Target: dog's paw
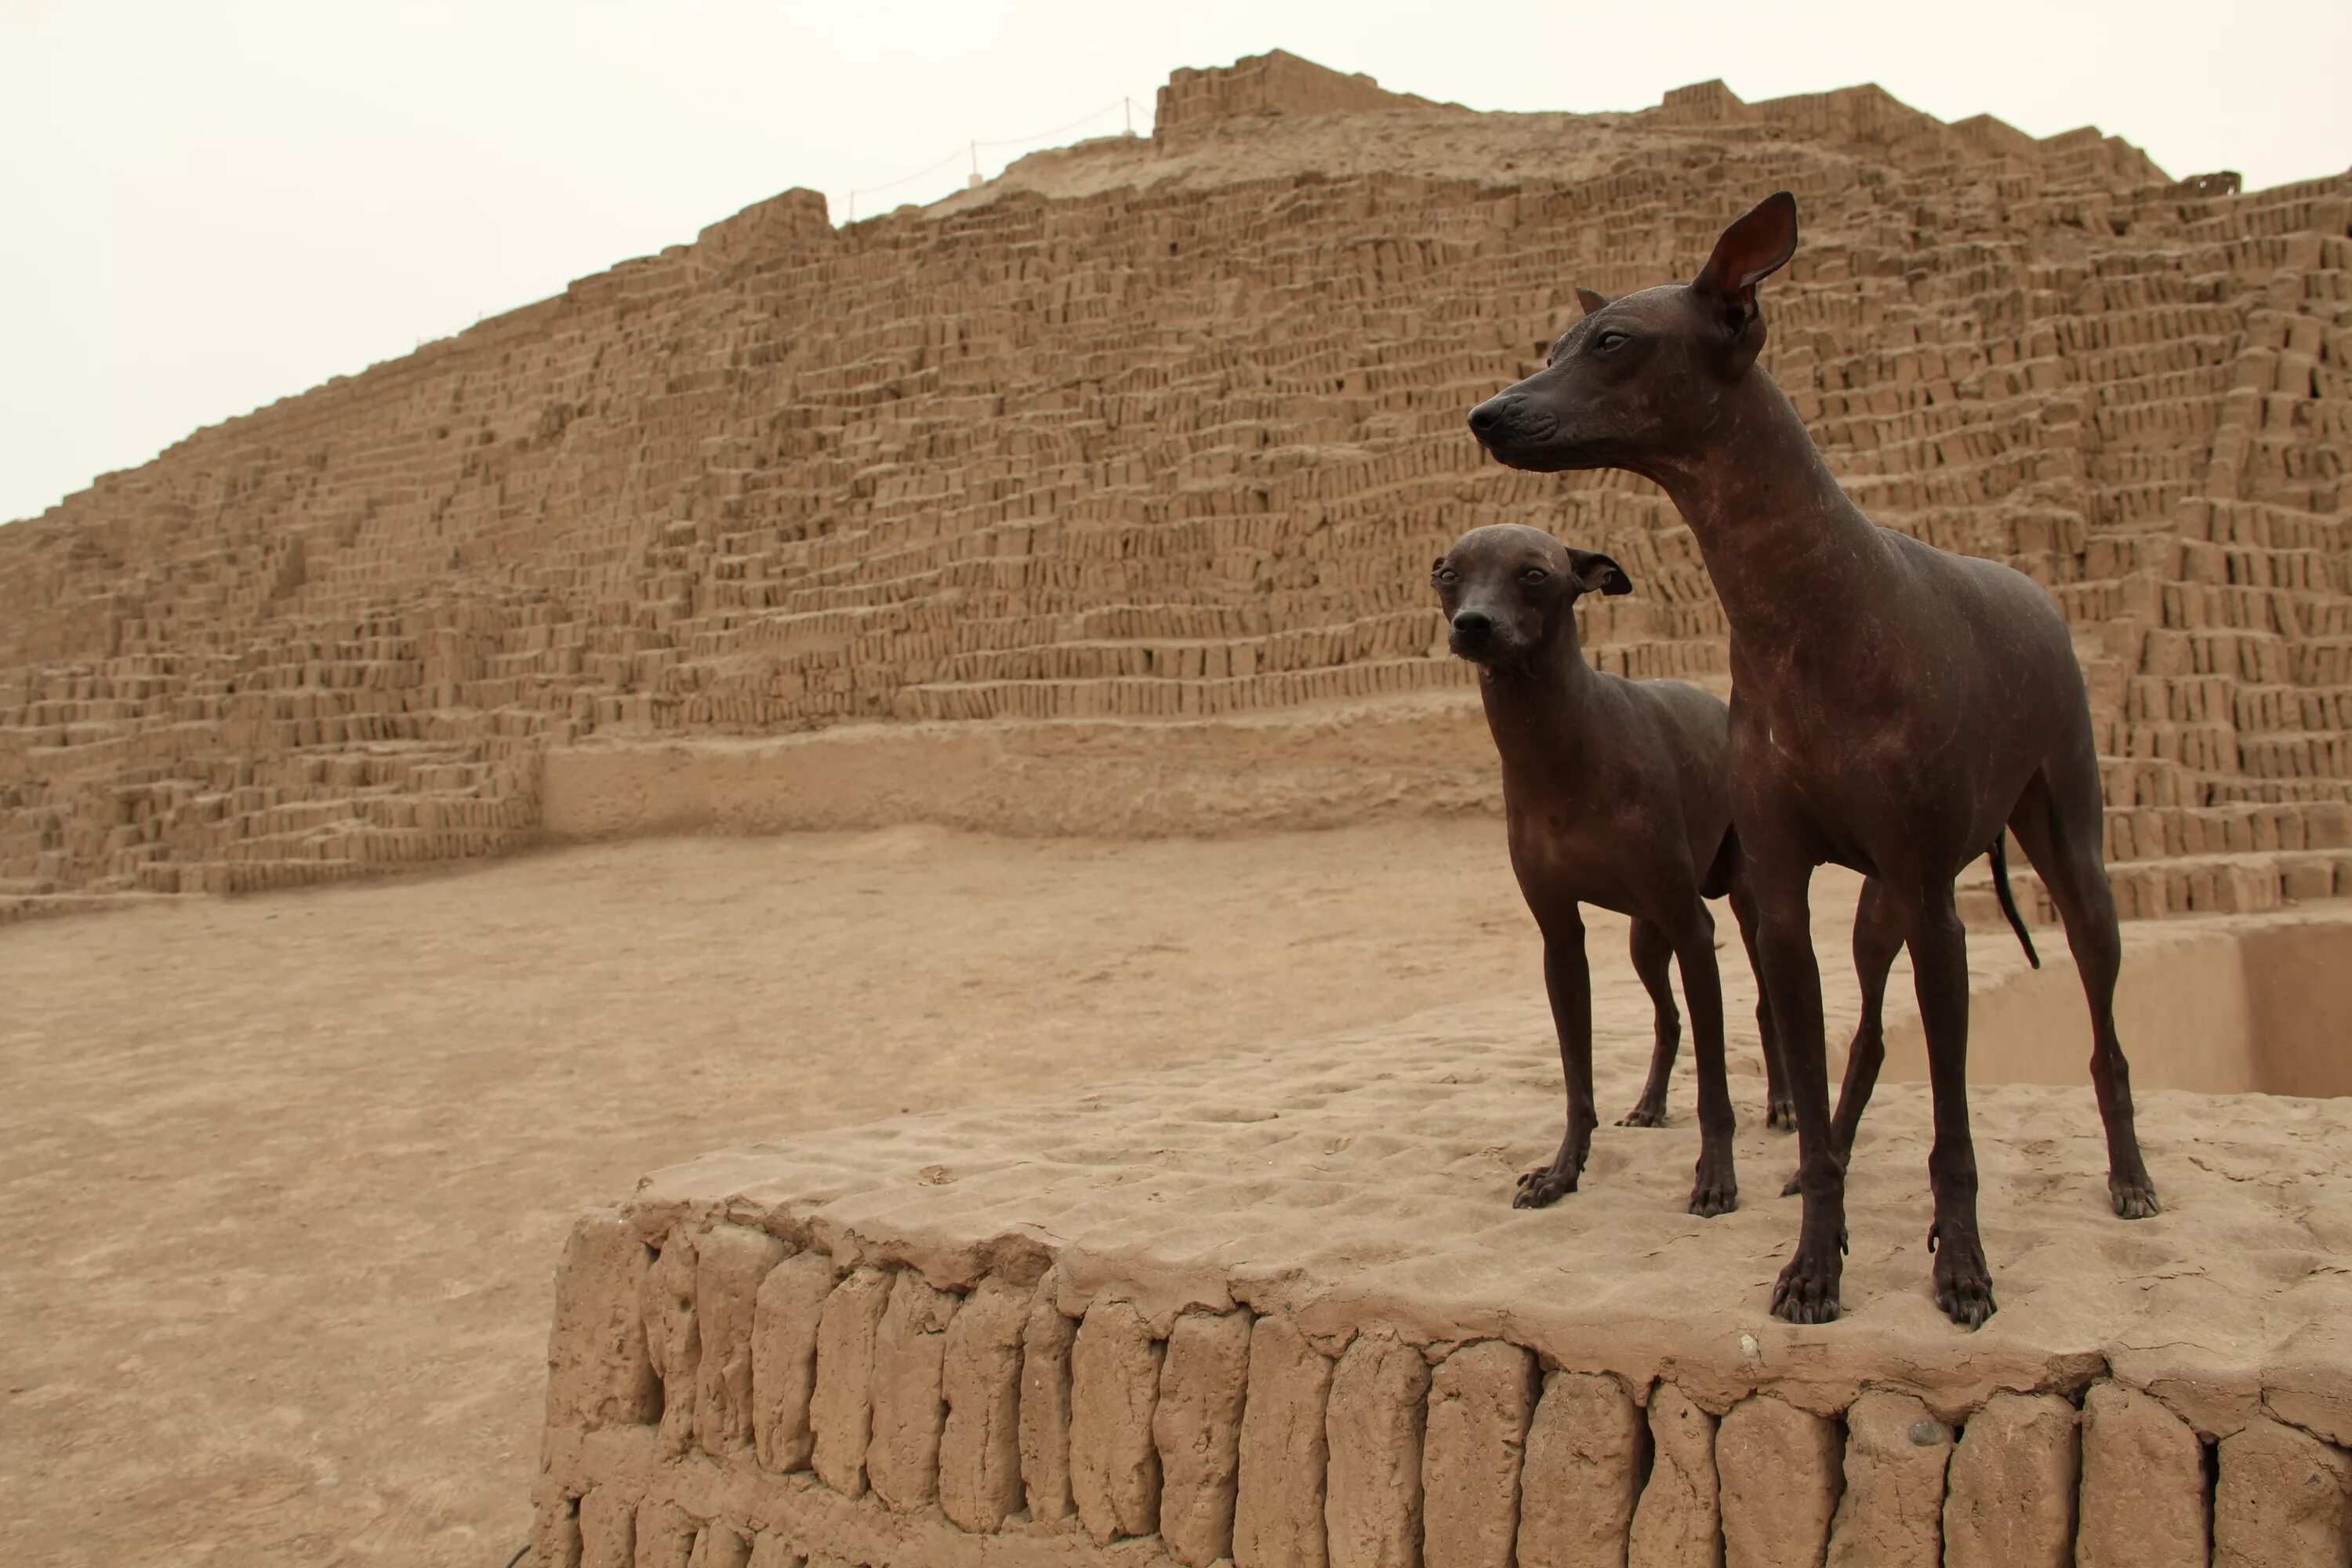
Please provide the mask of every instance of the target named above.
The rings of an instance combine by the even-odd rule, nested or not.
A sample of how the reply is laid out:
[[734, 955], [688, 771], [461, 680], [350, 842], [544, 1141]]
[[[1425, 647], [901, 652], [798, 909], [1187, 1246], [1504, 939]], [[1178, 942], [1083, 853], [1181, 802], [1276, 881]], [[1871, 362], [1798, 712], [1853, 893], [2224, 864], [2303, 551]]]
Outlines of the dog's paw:
[[1936, 1258], [1934, 1275], [1938, 1306], [1957, 1324], [1974, 1331], [1997, 1311], [1990, 1279], [1989, 1268], [1978, 1238], [1971, 1234], [1955, 1238], [1943, 1235], [1940, 1226], [1930, 1231], [1930, 1245]]
[[2143, 1173], [2135, 1179], [2110, 1177], [2111, 1204], [2116, 1214], [2124, 1219], [2138, 1219], [2151, 1217], [2161, 1212], [2161, 1206], [2149, 1178]]
[[1843, 1261], [1834, 1247], [1810, 1245], [1801, 1239], [1797, 1252], [1784, 1268], [1776, 1285], [1772, 1305], [1773, 1314], [1792, 1324], [1824, 1324], [1836, 1321], [1841, 1314], [1839, 1296]]
[[1698, 1164], [1687, 1211], [1699, 1217], [1711, 1218], [1733, 1212], [1738, 1208], [1738, 1186], [1730, 1161], [1710, 1162], [1703, 1156]]
[[1553, 1164], [1525, 1172], [1518, 1178], [1513, 1202], [1515, 1209], [1532, 1209], [1549, 1206], [1561, 1197], [1576, 1191], [1578, 1183], [1577, 1172], [1561, 1170]]

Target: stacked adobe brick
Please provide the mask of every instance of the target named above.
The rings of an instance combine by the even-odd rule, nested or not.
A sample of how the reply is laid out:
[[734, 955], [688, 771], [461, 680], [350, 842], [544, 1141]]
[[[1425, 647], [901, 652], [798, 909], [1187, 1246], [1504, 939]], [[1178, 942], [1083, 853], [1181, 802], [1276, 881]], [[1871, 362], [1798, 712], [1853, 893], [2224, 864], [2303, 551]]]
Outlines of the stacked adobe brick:
[[[2343, 443], [2352, 402], [2352, 248], [2342, 179], [2245, 195], [2225, 178], [2172, 184], [2127, 144], [2085, 131], [2037, 142], [1984, 117], [1947, 127], [1869, 88], [1749, 105], [1707, 83], [1634, 116], [1489, 116], [1427, 105], [1279, 55], [1171, 79], [1160, 141], [1126, 149], [1134, 183], [1069, 197], [1022, 192], [831, 229], [814, 194], [791, 191], [676, 246], [396, 361], [213, 428], [0, 534], [0, 892], [246, 889], [499, 852], [535, 830], [541, 757], [584, 737], [747, 735], [866, 722], [1230, 716], [1464, 686], [1434, 642], [1422, 577], [1435, 549], [1469, 523], [1517, 517], [1619, 554], [1643, 590], [1592, 615], [1594, 657], [1633, 675], [1724, 676], [1723, 620], [1686, 534], [1654, 490], [1622, 475], [1545, 479], [1480, 466], [1461, 412], [1534, 363], [1584, 284], [1613, 292], [1688, 274], [1728, 214], [1784, 184], [1803, 203], [1806, 246], [1773, 292], [1770, 360], [1855, 495], [1881, 521], [2017, 564], [2053, 586], [2078, 628], [2108, 758], [2111, 858], [2127, 912], [2258, 906], [2336, 889], [2352, 767]], [[1336, 111], [1399, 136], [1494, 149], [1489, 174], [1322, 173], [1311, 136]], [[1255, 147], [1254, 171], [1150, 182], [1209, 143]]]
[[[1893, 1094], [1872, 1109], [1840, 1323], [1797, 1329], [1768, 1316], [1793, 1211], [1766, 1200], [1712, 1222], [1682, 1215], [1690, 1145], [1660, 1133], [1604, 1131], [1585, 1191], [1535, 1215], [1509, 1208], [1512, 1166], [1555, 1131], [1539, 1004], [1465, 1009], [1260, 1055], [1234, 1055], [1044, 1100], [911, 1117], [719, 1152], [647, 1178], [625, 1203], [579, 1221], [557, 1273], [535, 1561], [565, 1568], [1093, 1563], [1297, 1568], [1703, 1563], [2136, 1568], [2340, 1563], [2352, 1543], [2352, 1415], [2342, 1278], [2328, 1246], [2344, 1217], [2347, 1101], [2158, 1094], [2141, 1107], [2176, 1221], [2126, 1227], [2105, 1213], [2086, 1095], [2025, 1084], [1976, 1091], [2002, 1312], [1976, 1334], [1947, 1323], [1927, 1291], [1924, 1095]], [[1597, 1056], [1603, 1102], [1631, 1100], [1646, 1055], [1646, 1019], [1628, 1011]]]
[[1507, 1338], [1421, 1345], [1376, 1322], [1312, 1336], [1285, 1314], [1193, 1309], [1155, 1323], [1124, 1300], [1068, 1300], [1053, 1277], [1021, 1267], [940, 1288], [917, 1268], [857, 1264], [736, 1224], [647, 1238], [609, 1210], [583, 1219], [567, 1249], [552, 1341], [546, 1449], [530, 1561], [546, 1568], [934, 1568], [982, 1563], [1386, 1568], [1730, 1562], [1892, 1568], [2044, 1563], [2116, 1568], [2266, 1563], [2337, 1562], [2352, 1543], [2352, 1458], [2310, 1431], [2259, 1415], [2210, 1447], [2164, 1402], [2103, 1378], [2073, 1394], [1998, 1391], [1954, 1418], [1909, 1393], [1864, 1387], [1841, 1407], [1819, 1410], [1769, 1390], [1744, 1394], [1554, 1367]]
[[1156, 136], [1182, 135], [1199, 127], [1261, 115], [1310, 115], [1390, 110], [1404, 107], [1430, 107], [1426, 99], [1385, 90], [1368, 74], [1343, 75], [1276, 48], [1264, 55], [1239, 58], [1232, 67], [1205, 69], [1178, 68], [1159, 92], [1153, 123]]

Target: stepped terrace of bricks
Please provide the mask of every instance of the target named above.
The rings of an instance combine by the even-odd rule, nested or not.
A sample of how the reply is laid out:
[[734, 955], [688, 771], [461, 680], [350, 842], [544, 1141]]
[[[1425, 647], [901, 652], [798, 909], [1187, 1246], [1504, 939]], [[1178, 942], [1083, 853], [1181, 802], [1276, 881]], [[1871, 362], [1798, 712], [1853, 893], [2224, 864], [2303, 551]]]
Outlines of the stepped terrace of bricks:
[[[1465, 526], [1525, 520], [1620, 558], [1638, 592], [1591, 612], [1588, 646], [1606, 668], [1724, 682], [1726, 626], [1688, 535], [1657, 491], [1622, 474], [1544, 479], [1483, 466], [1463, 411], [1536, 364], [1587, 285], [1611, 293], [1690, 275], [1722, 221], [1776, 187], [1800, 196], [1804, 246], [1769, 292], [1769, 357], [1845, 484], [1878, 521], [2031, 572], [2061, 599], [2092, 682], [2109, 792], [2108, 857], [2126, 915], [2259, 909], [2352, 888], [2352, 619], [2344, 461], [2352, 413], [2352, 180], [2244, 192], [2230, 174], [2172, 179], [2130, 144], [2091, 128], [2038, 140], [1986, 116], [1944, 124], [1867, 87], [1749, 104], [1711, 81], [1635, 113], [1493, 114], [1428, 102], [1278, 53], [1171, 79], [1152, 132], [1032, 156], [977, 191], [835, 228], [817, 195], [791, 189], [676, 245], [418, 351], [217, 426], [0, 532], [0, 904], [13, 913], [109, 896], [255, 890], [492, 855], [583, 823], [625, 831], [635, 807], [594, 795], [613, 759], [657, 753], [676, 778], [712, 759], [768, 782], [764, 820], [793, 825], [793, 779], [872, 745], [986, 731], [981, 767], [1017, 755], [1080, 777], [1093, 752], [1251, 757], [1360, 724], [1403, 739], [1364, 768], [1387, 779], [1329, 809], [1492, 806], [1494, 785], [1466, 671], [1436, 647], [1426, 563]], [[992, 826], [946, 765], [897, 779], [888, 811]], [[1195, 833], [1252, 819], [1255, 770], [1239, 768], [1157, 824]]]

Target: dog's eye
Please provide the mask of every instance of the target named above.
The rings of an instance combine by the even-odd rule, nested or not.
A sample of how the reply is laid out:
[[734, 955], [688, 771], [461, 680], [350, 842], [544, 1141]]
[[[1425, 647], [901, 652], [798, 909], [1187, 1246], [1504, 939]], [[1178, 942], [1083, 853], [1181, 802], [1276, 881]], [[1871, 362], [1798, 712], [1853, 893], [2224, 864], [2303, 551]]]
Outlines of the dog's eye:
[[1522, 569], [1518, 575], [1521, 582], [1530, 584], [1538, 584], [1546, 580], [1549, 574], [1546, 570], [1540, 567], [1531, 566]]
[[1451, 584], [1458, 581], [1459, 574], [1455, 569], [1449, 567], [1443, 567], [1433, 574], [1433, 580], [1440, 584]]
[[1622, 331], [1610, 331], [1600, 333], [1593, 342], [1596, 352], [1607, 353], [1613, 351], [1631, 340], [1627, 334]]

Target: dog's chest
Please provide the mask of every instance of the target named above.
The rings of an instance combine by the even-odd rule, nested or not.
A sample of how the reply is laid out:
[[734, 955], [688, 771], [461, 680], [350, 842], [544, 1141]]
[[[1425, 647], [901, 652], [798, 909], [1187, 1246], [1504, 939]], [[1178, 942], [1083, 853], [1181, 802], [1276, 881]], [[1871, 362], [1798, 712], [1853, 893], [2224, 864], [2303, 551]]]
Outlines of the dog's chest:
[[1874, 875], [1890, 833], [1903, 837], [1916, 823], [1939, 817], [1943, 781], [1923, 773], [1915, 743], [1897, 727], [1853, 722], [1853, 716], [1753, 710], [1735, 721], [1732, 751], [1735, 816], [1751, 823], [1773, 819], [1797, 826], [1821, 858]]
[[1659, 853], [1655, 826], [1639, 807], [1570, 814], [1563, 810], [1513, 805], [1508, 809], [1510, 854], [1516, 875], [1531, 903], [1566, 900], [1629, 913], [1637, 911], [1656, 876]]

